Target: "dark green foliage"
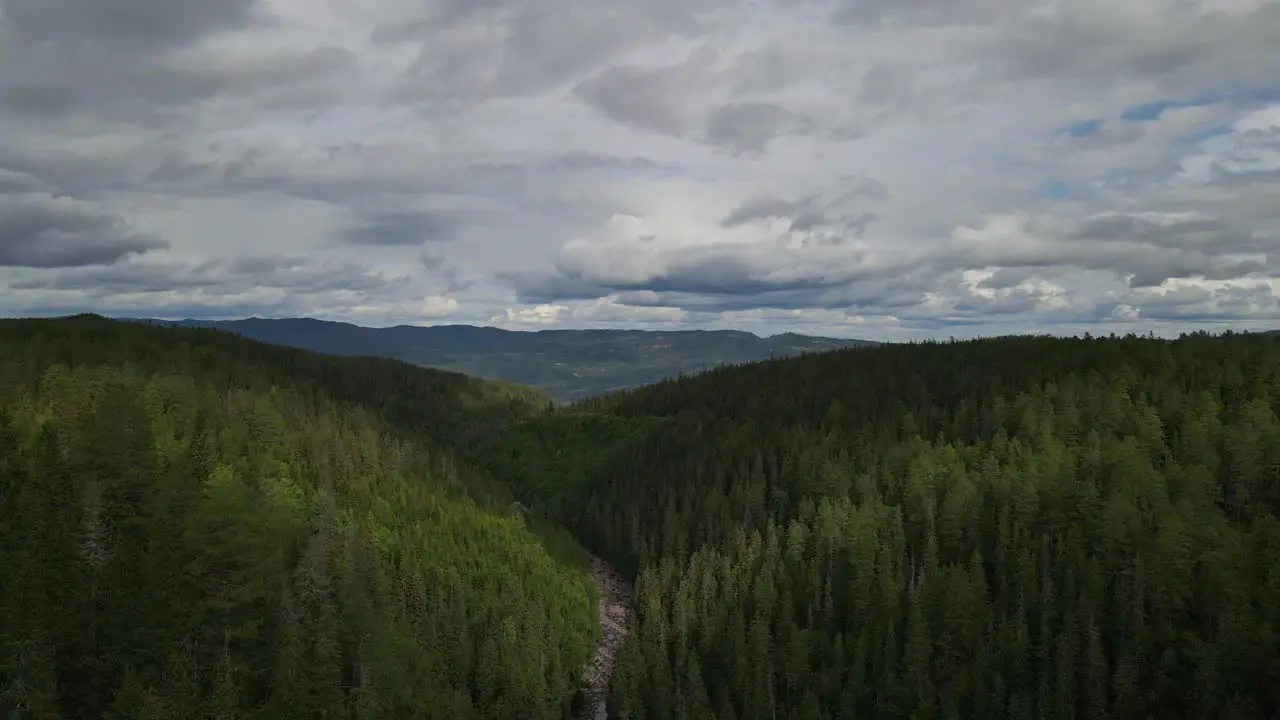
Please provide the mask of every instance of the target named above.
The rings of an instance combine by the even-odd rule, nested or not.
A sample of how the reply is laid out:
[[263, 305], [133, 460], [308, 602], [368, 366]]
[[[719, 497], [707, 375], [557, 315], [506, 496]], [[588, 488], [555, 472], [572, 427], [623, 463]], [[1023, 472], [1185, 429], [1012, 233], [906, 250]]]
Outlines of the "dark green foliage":
[[565, 553], [550, 554], [501, 487], [454, 459], [443, 444], [462, 444], [529, 408], [528, 397], [498, 397], [483, 382], [383, 361], [329, 358], [261, 345], [209, 330], [170, 330], [82, 317], [62, 321], [0, 321], [0, 707], [7, 718], [562, 718], [596, 639], [594, 593], [578, 564], [563, 560], [572, 545], [550, 530]]
[[572, 511], [590, 491], [590, 480], [612, 463], [621, 451], [638, 448], [651, 431], [666, 422], [659, 418], [626, 418], [595, 414], [552, 411], [536, 418], [513, 422], [502, 432], [493, 434], [475, 448], [475, 460], [487, 467], [497, 476], [505, 478], [522, 499], [539, 509], [541, 513], [561, 520], [574, 516]]
[[1280, 343], [1270, 335], [1187, 336], [1179, 340], [1017, 338], [844, 351], [720, 370], [559, 409], [523, 390], [379, 360], [325, 357], [252, 343], [208, 330], [164, 330], [84, 318], [0, 324], [0, 707], [20, 717], [199, 718], [556, 718], [570, 710], [576, 676], [595, 640], [593, 595], [580, 570], [582, 552], [560, 526], [637, 578], [635, 625], [619, 652], [609, 708], [614, 718], [923, 718], [1272, 718], [1280, 708]]
[[[514, 426], [494, 471], [549, 503], [551, 516], [579, 530], [584, 542], [637, 575], [637, 625], [621, 652], [610, 711], [624, 718], [1272, 718], [1280, 711], [1280, 342], [1272, 335], [1194, 335], [1177, 340], [1016, 338], [845, 351], [731, 368], [592, 401]], [[573, 492], [557, 498], [542, 480], [520, 477], [525, 467], [569, 477]]]

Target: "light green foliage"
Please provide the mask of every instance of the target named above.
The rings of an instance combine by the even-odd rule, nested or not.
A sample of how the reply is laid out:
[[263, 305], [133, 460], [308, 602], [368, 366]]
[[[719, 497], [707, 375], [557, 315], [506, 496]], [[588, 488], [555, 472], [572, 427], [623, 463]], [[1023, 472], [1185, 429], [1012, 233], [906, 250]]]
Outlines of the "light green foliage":
[[[593, 590], [579, 567], [551, 555], [520, 518], [506, 514], [512, 499], [480, 472], [466, 468], [430, 438], [469, 432], [455, 411], [410, 410], [409, 401], [429, 403], [436, 389], [415, 369], [379, 376], [358, 363], [274, 349], [207, 331], [167, 330], [81, 319], [0, 322], [0, 640], [0, 705], [17, 717], [210, 718], [562, 718], [597, 635]], [[376, 400], [396, 395], [402, 404], [388, 410]]]
[[1280, 712], [1280, 349], [1276, 337], [1193, 335], [1179, 340], [1018, 338], [847, 351], [734, 367], [554, 410], [525, 392], [376, 360], [326, 358], [200, 331], [160, 330], [81, 319], [0, 324], [0, 702], [23, 717], [556, 718], [567, 712], [576, 676], [595, 641], [594, 596], [581, 571], [583, 552], [562, 528], [636, 578], [636, 621], [619, 651], [609, 707], [614, 719], [1019, 718], [1271, 718]]
[[[1280, 711], [1280, 347], [1274, 337], [1194, 335], [1172, 342], [1132, 337], [1085, 340], [1019, 338], [848, 351], [725, 369], [563, 409], [513, 428], [499, 473], [520, 487], [520, 467], [573, 468], [573, 492], [552, 506], [556, 518], [578, 529], [587, 544], [636, 574], [638, 625], [621, 651], [611, 706], [619, 718], [1270, 718]], [[594, 430], [615, 426], [642, 428], [639, 436]]]

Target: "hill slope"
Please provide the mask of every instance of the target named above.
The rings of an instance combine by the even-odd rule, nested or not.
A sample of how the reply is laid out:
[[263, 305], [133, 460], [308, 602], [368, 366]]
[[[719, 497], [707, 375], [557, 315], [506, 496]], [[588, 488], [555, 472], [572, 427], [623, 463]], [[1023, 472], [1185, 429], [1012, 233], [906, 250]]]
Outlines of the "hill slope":
[[374, 328], [310, 319], [251, 319], [228, 321], [181, 320], [180, 325], [219, 328], [254, 339], [332, 354], [378, 356], [541, 388], [559, 401], [572, 400], [659, 381], [683, 373], [694, 373], [726, 363], [740, 363], [850, 346], [873, 344], [867, 341], [812, 337], [790, 333], [766, 338], [739, 331], [548, 330], [533, 332], [509, 331], [495, 328], [457, 325], [450, 326]]
[[523, 411], [525, 398], [480, 381], [385, 361], [327, 357], [252, 342], [214, 331], [157, 328], [81, 317], [51, 321], [0, 321], [0, 648], [0, 706], [22, 717], [195, 718], [564, 718], [598, 634], [592, 589], [579, 559], [552, 551], [521, 517], [511, 515], [512, 497], [481, 472], [462, 464], [448, 444], [484, 434]]
[[1280, 709], [1280, 343], [1270, 335], [1231, 335], [1177, 340], [1020, 338], [851, 350], [727, 369], [636, 390], [521, 421], [490, 441], [487, 463], [530, 501], [572, 527], [587, 545], [637, 574], [637, 627], [621, 647], [611, 709], [628, 718], [717, 717], [1270, 718]]

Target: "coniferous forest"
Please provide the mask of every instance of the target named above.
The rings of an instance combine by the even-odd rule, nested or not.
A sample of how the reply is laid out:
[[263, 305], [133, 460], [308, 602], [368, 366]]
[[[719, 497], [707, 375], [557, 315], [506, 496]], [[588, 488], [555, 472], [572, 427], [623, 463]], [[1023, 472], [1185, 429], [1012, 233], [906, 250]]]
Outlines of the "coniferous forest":
[[[329, 358], [251, 343], [215, 331], [159, 329], [78, 317], [59, 321], [0, 322], [0, 703], [6, 718], [230, 719], [235, 718], [563, 718], [596, 634], [594, 593], [572, 553], [547, 551], [570, 544], [552, 534], [546, 542], [510, 512], [513, 499], [425, 436], [457, 437], [520, 407], [526, 400], [459, 376], [375, 361]], [[469, 405], [475, 409], [472, 427], [460, 418]], [[367, 408], [346, 401], [369, 397]]]
[[610, 709], [616, 718], [665, 718], [938, 718], [1275, 718], [1280, 710], [1280, 337], [1197, 334], [1173, 342], [1135, 337], [1096, 339], [1009, 338], [849, 350], [745, 366], [679, 379], [516, 423], [489, 448], [494, 471], [548, 507], [589, 546], [637, 576], [637, 626], [620, 652]]
[[1274, 718], [1280, 703], [1280, 337], [1257, 335], [1061, 339], [1026, 337], [848, 350], [732, 367], [558, 408], [531, 391], [379, 360], [327, 357], [254, 343], [213, 331], [147, 327], [84, 318], [0, 322], [0, 706], [20, 718], [559, 718], [572, 714], [577, 680], [597, 643], [596, 601], [584, 567], [590, 550], [635, 579], [635, 622], [619, 649], [608, 708], [611, 717], [635, 719], [1076, 718]]

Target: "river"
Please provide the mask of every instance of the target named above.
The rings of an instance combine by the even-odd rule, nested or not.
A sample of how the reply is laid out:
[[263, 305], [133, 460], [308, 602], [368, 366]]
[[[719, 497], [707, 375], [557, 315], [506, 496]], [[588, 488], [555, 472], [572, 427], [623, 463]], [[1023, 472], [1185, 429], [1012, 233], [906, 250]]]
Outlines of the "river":
[[594, 706], [594, 720], [607, 720], [607, 697], [614, 670], [614, 663], [618, 647], [630, 628], [632, 621], [632, 587], [613, 567], [599, 557], [591, 556], [589, 564], [589, 572], [598, 591], [599, 605], [600, 641], [591, 664], [584, 671], [582, 680], [589, 707]]

